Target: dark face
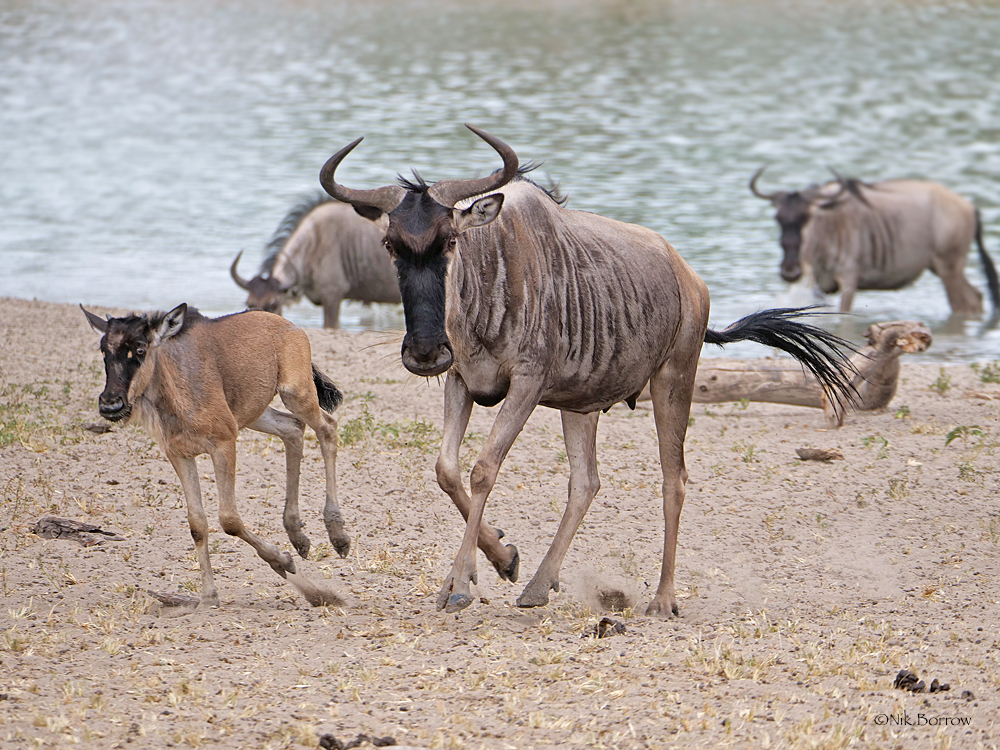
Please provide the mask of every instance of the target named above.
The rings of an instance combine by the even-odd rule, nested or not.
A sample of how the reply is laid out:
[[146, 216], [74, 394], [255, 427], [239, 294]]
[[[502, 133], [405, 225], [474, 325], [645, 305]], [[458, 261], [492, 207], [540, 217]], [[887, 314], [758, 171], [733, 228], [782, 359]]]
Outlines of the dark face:
[[426, 192], [420, 193], [409, 192], [396, 209], [389, 214], [389, 225], [386, 231], [385, 244], [394, 259], [404, 311], [406, 331], [401, 350], [402, 364], [413, 374], [428, 377], [442, 374], [450, 368], [453, 361], [453, 352], [445, 328], [446, 278], [449, 260], [457, 242], [458, 233], [452, 226], [452, 210], [435, 202]]
[[784, 255], [780, 269], [781, 277], [788, 282], [795, 282], [801, 277], [802, 273], [800, 262], [800, 250], [802, 238], [802, 232], [810, 217], [811, 202], [799, 192], [793, 192], [781, 196], [775, 203], [777, 208], [776, 219], [781, 229], [780, 243], [784, 251]]
[[287, 295], [286, 291], [282, 289], [280, 282], [272, 277], [265, 278], [259, 275], [249, 280], [246, 285], [248, 296], [246, 304], [248, 309], [265, 311], [280, 315]]
[[102, 417], [110, 421], [115, 422], [127, 419], [131, 415], [132, 405], [128, 399], [129, 390], [133, 380], [145, 360], [153, 335], [151, 328], [145, 319], [132, 316], [125, 318], [114, 318], [107, 321], [105, 333], [101, 340], [100, 347], [104, 356], [106, 375], [106, 385], [99, 398], [99, 412]]

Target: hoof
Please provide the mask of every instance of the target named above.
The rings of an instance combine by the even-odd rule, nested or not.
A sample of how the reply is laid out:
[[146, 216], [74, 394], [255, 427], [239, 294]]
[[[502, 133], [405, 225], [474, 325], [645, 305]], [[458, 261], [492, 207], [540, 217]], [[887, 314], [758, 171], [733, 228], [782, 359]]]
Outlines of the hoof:
[[277, 561], [269, 562], [270, 567], [283, 578], [287, 578], [288, 573], [296, 574], [296, 567], [289, 553], [282, 551]]
[[[446, 613], [454, 613], [462, 610], [466, 608], [471, 604], [473, 600], [471, 596], [463, 594], [451, 594], [448, 598], [444, 607], [443, 608]], [[438, 607], [439, 611], [442, 607]]]
[[519, 553], [515, 545], [507, 545], [507, 548], [513, 550], [513, 557], [509, 563], [503, 567], [495, 563], [494, 565], [501, 579], [509, 581], [513, 583], [517, 581], [519, 573]]
[[516, 601], [517, 606], [523, 608], [529, 608], [543, 606], [547, 605], [549, 601], [549, 591], [554, 590], [558, 591], [558, 582], [548, 585], [538, 584], [533, 580], [524, 590], [521, 595]]
[[349, 537], [335, 539], [331, 538], [331, 543], [334, 549], [341, 558], [347, 558], [350, 548], [350, 541]]
[[291, 540], [299, 556], [303, 559], [308, 559], [309, 552], [311, 547], [311, 543], [308, 537], [303, 536], [300, 538]]
[[662, 603], [654, 599], [648, 606], [646, 612], [647, 616], [669, 617], [671, 614], [676, 617], [680, 617], [679, 607], [675, 601], [667, 607]]

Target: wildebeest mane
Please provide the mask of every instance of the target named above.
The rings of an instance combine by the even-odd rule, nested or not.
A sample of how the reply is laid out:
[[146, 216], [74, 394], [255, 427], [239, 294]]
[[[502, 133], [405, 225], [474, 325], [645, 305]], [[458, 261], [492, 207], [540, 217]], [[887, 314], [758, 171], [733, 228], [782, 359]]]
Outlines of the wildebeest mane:
[[301, 198], [298, 204], [293, 207], [283, 219], [265, 247], [265, 256], [260, 268], [261, 275], [267, 276], [272, 272], [278, 256], [292, 235], [311, 212], [318, 207], [326, 203], [335, 202], [333, 198], [320, 191], [316, 191]]
[[[537, 183], [526, 176], [540, 167], [541, 163], [527, 162], [518, 166], [517, 174], [511, 182], [520, 181], [527, 182], [537, 187], [556, 203], [563, 206], [569, 198], [560, 192], [558, 183], [553, 183], [547, 188]], [[400, 186], [412, 193], [425, 193], [434, 183], [428, 183], [417, 171], [413, 169], [413, 178], [410, 179], [401, 175], [397, 175], [397, 181]], [[502, 171], [502, 169], [498, 169], [490, 174], [494, 175]]]

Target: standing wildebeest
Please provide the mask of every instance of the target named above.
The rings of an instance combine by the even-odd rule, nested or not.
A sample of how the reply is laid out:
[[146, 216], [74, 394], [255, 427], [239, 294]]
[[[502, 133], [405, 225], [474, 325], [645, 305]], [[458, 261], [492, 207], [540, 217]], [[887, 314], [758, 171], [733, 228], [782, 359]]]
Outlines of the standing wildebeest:
[[[350, 547], [336, 499], [337, 421], [331, 414], [342, 399], [337, 387], [311, 363], [311, 348], [305, 333], [279, 316], [256, 310], [209, 320], [184, 303], [170, 311], [103, 319], [83, 309], [92, 327], [103, 334], [101, 341], [107, 380], [99, 399], [99, 414], [114, 423], [135, 418], [156, 439], [179, 476], [186, 497], [189, 523], [201, 571], [201, 604], [215, 605], [219, 602], [209, 558], [208, 523], [202, 502], [195, 457], [206, 452], [212, 458], [218, 487], [220, 525], [226, 533], [244, 539], [282, 577], [292, 574], [291, 581], [312, 604], [339, 603], [338, 596], [297, 573], [291, 556], [248, 530], [239, 516], [235, 496], [236, 441], [239, 431], [246, 427], [280, 437], [286, 448], [286, 494], [283, 521], [290, 540], [301, 556], [306, 559], [311, 543], [303, 531], [298, 506], [299, 473], [303, 450], [303, 421], [316, 432], [325, 464], [327, 490], [323, 516], [331, 542], [343, 557]], [[277, 411], [268, 405], [277, 394], [292, 414]]]
[[[483, 521], [485, 503], [504, 457], [537, 404], [560, 409], [570, 472], [568, 506], [547, 554], [517, 603], [524, 608], [546, 604], [550, 590], [558, 590], [560, 566], [570, 543], [600, 485], [596, 465], [596, 431], [600, 412], [623, 400], [632, 405], [646, 383], [650, 382], [663, 479], [664, 541], [661, 579], [648, 613], [678, 613], [674, 587], [676, 539], [687, 474], [683, 451], [698, 358], [704, 341], [719, 344], [750, 339], [781, 348], [799, 358], [829, 387], [845, 387], [833, 335], [787, 319], [795, 311], [775, 310], [753, 314], [721, 332], [708, 330], [709, 298], [706, 286], [669, 243], [649, 229], [562, 207], [554, 197], [521, 174], [515, 152], [497, 138], [469, 126], [503, 157], [503, 169], [486, 178], [425, 183], [420, 177], [372, 190], [351, 190], [335, 182], [335, 169], [361, 138], [332, 156], [321, 172], [322, 187], [385, 228], [385, 244], [394, 257], [403, 300], [406, 330], [401, 353], [404, 366], [416, 375], [431, 376], [446, 372], [443, 443], [436, 467], [438, 482], [468, 521], [463, 542], [436, 604], [452, 613], [472, 603], [470, 584], [476, 582], [476, 541], [504, 580], [516, 581], [520, 562], [516, 546], [500, 544], [502, 533]], [[462, 485], [458, 452], [474, 403], [488, 406], [504, 401], [470, 476], [471, 499]]]
[[913, 282], [928, 268], [942, 279], [953, 314], [974, 316], [983, 314], [982, 294], [965, 279], [964, 270], [971, 243], [975, 238], [995, 310], [1000, 310], [1000, 288], [994, 266], [984, 247], [979, 212], [969, 201], [937, 183], [912, 180], [893, 180], [870, 184], [836, 175], [836, 180], [799, 191], [762, 193], [755, 185], [765, 167], [760, 168], [748, 183], [753, 194], [774, 204], [784, 253], [780, 276], [790, 283], [798, 280], [806, 269], [822, 292], [832, 294], [841, 291], [840, 312], [849, 312], [857, 289], [899, 289]]
[[230, 270], [233, 280], [248, 293], [247, 308], [281, 314], [283, 305], [295, 303], [304, 295], [315, 304], [323, 306], [324, 328], [338, 328], [340, 306], [343, 298], [368, 303], [397, 303], [401, 301], [395, 272], [390, 259], [381, 246], [381, 232], [359, 216], [350, 206], [318, 194], [299, 204], [285, 217], [267, 246], [267, 255], [257, 276], [249, 280], [242, 278], [236, 269], [243, 251], [236, 256]]

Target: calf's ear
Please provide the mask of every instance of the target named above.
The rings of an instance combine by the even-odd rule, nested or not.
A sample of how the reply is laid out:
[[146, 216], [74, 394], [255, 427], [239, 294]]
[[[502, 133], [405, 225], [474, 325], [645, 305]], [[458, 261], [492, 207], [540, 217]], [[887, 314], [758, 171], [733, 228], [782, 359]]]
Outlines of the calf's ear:
[[177, 334], [182, 329], [187, 308], [187, 303], [183, 303], [178, 306], [166, 314], [163, 320], [159, 325], [154, 333], [154, 338], [153, 347], [158, 346], [171, 337]]
[[483, 226], [495, 220], [499, 214], [504, 201], [504, 196], [501, 192], [483, 197], [477, 200], [465, 209], [453, 209], [454, 225], [457, 232], [461, 233], [471, 228]]
[[85, 309], [81, 304], [80, 306], [92, 328], [99, 332], [106, 333], [107, 329], [107, 321]]

